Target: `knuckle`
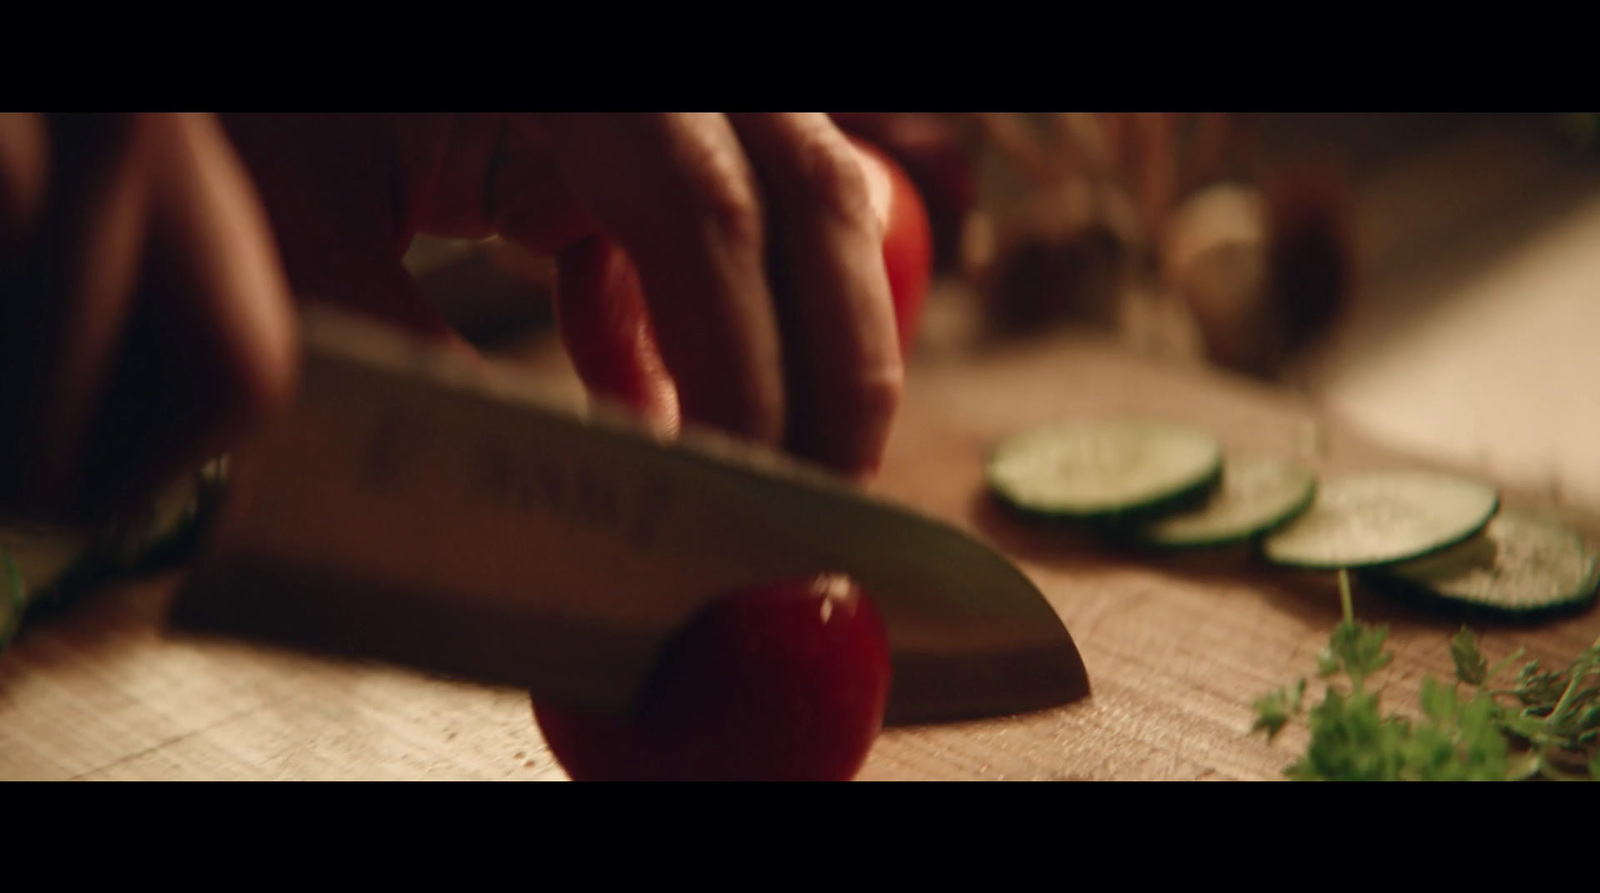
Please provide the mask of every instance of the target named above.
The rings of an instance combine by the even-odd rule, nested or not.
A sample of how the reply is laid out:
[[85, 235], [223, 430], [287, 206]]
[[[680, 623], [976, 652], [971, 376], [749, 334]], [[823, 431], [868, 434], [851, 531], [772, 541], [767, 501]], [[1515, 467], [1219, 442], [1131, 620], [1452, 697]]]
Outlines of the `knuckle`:
[[873, 226], [866, 175], [856, 154], [843, 138], [829, 138], [819, 133], [804, 137], [796, 148], [796, 195], [819, 211], [844, 224], [865, 229]]
[[859, 376], [850, 392], [850, 413], [855, 423], [865, 427], [877, 427], [885, 424], [892, 419], [898, 410], [904, 394], [904, 365], [898, 358], [890, 358], [866, 370]]
[[696, 195], [701, 215], [723, 240], [738, 246], [758, 246], [762, 244], [764, 225], [764, 211], [754, 185], [739, 178], [716, 178], [704, 182]]

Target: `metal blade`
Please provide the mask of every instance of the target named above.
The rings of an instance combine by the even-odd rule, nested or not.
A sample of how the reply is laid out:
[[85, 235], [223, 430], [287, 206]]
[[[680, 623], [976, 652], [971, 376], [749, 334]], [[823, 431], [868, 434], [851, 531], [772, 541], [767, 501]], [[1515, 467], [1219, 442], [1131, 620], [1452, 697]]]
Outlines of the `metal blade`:
[[849, 573], [871, 594], [887, 624], [895, 664], [889, 721], [918, 724], [1054, 707], [1088, 694], [1088, 680], [1076, 647], [1052, 607], [1024, 575], [996, 552], [952, 526], [872, 497], [825, 472], [708, 432], [690, 430], [669, 441], [622, 415], [563, 405], [517, 369], [484, 366], [373, 324], [319, 310], [307, 312], [300, 397], [291, 411], [230, 462], [231, 490], [203, 562], [189, 577], [172, 617], [180, 626], [246, 635], [336, 654], [385, 660], [484, 682], [525, 687], [541, 697], [615, 711], [628, 708], [665, 641], [708, 601], [738, 587], [829, 572]]

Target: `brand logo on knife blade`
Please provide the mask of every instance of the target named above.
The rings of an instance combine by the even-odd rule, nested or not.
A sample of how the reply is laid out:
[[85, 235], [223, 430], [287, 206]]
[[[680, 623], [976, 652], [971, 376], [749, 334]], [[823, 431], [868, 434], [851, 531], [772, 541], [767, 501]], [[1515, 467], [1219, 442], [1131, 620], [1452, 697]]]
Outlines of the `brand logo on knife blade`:
[[613, 465], [602, 470], [573, 454], [561, 455], [546, 450], [519, 448], [513, 453], [500, 444], [479, 443], [469, 459], [468, 478], [472, 498], [521, 512], [549, 514], [621, 537], [633, 548], [646, 549], [655, 546], [661, 522], [671, 502], [672, 484], [663, 478], [633, 473]]

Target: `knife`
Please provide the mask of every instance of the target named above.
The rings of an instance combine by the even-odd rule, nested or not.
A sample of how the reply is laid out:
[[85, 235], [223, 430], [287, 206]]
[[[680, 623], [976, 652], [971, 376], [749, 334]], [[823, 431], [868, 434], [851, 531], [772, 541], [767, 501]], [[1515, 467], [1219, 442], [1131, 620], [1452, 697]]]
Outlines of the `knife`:
[[169, 620], [180, 631], [238, 636], [339, 657], [378, 660], [484, 683], [527, 688], [538, 698], [621, 713], [635, 701], [661, 648], [698, 608], [735, 588], [828, 572], [850, 574], [869, 593], [886, 621], [894, 676], [886, 721], [896, 724], [954, 721], [1050, 708], [1087, 696], [1090, 687], [1080, 654], [1057, 614], [1028, 578], [998, 553], [955, 527], [870, 495], [817, 467], [701, 429], [666, 438], [624, 413], [560, 398], [527, 371], [477, 358], [332, 309], [312, 305], [303, 312], [303, 366], [293, 406], [229, 458], [227, 493], [205, 547], [175, 600]]

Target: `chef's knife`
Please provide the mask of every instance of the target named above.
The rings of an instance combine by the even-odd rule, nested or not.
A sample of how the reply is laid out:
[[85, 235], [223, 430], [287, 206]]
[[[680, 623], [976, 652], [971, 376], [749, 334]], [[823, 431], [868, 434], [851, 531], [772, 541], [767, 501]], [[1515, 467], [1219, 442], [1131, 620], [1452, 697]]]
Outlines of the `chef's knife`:
[[871, 496], [826, 472], [710, 432], [692, 429], [668, 439], [622, 414], [558, 399], [523, 369], [469, 361], [461, 352], [334, 311], [311, 307], [304, 313], [303, 366], [294, 406], [229, 460], [229, 490], [207, 546], [174, 605], [173, 619], [180, 628], [233, 634], [342, 656], [377, 659], [477, 681], [528, 688], [538, 697], [606, 710], [625, 711], [640, 689], [660, 648], [697, 608], [736, 587], [831, 572], [851, 574], [873, 597], [889, 629], [894, 675], [888, 721], [905, 724], [982, 717], [1058, 706], [1089, 693], [1084, 663], [1058, 616], [1030, 580], [1000, 555], [954, 527]]

